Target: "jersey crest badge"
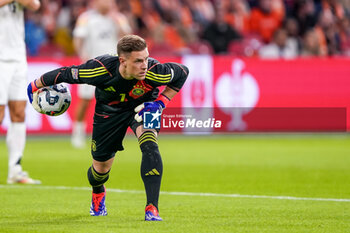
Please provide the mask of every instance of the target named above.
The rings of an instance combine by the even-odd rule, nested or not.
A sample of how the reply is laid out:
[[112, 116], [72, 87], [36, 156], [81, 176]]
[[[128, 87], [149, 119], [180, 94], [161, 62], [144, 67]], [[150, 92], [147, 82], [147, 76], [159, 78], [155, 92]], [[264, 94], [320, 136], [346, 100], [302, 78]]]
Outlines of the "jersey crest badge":
[[129, 92], [129, 96], [135, 99], [140, 97], [149, 91], [153, 89], [151, 85], [146, 84], [144, 80], [140, 81], [138, 81], [133, 87], [133, 89]]
[[132, 89], [132, 94], [136, 96], [140, 96], [144, 94], [145, 91], [144, 90], [142, 87], [134, 87], [136, 88]]

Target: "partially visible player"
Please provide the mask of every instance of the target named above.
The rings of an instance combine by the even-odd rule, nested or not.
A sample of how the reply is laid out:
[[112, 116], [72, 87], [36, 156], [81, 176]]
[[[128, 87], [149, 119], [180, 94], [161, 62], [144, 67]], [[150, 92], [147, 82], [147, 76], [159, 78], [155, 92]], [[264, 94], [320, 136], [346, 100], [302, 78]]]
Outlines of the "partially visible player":
[[28, 173], [22, 170], [21, 162], [26, 140], [25, 112], [26, 100], [27, 66], [26, 55], [26, 51], [24, 39], [24, 8], [35, 11], [40, 8], [40, 0], [0, 0], [0, 126], [4, 118], [5, 106], [8, 105], [11, 122], [7, 131], [6, 144], [7, 144], [9, 160], [8, 165], [8, 176], [7, 183], [11, 184], [15, 183], [36, 184], [41, 182], [28, 177]]
[[[158, 211], [158, 203], [163, 167], [157, 139], [158, 132], [154, 129], [145, 129], [141, 121], [144, 111], [150, 111], [160, 113], [183, 86], [188, 76], [188, 68], [182, 64], [174, 63], [167, 63], [161, 64], [157, 60], [150, 58], [145, 40], [135, 35], [128, 35], [119, 40], [117, 47], [118, 56], [104, 55], [90, 60], [80, 66], [63, 67], [46, 73], [41, 77], [28, 85], [28, 95], [30, 102], [33, 102], [33, 93], [41, 87], [63, 82], [75, 84], [84, 83], [96, 86], [96, 101], [91, 148], [92, 159], [92, 165], [88, 170], [88, 179], [92, 187], [92, 199], [90, 214], [94, 216], [103, 216], [108, 214], [105, 205], [106, 190], [104, 184], [108, 180], [110, 170], [115, 157], [115, 153], [124, 149], [122, 143], [129, 126], [138, 139], [142, 154], [141, 171], [141, 176], [144, 183], [147, 198], [145, 216], [145, 221], [161, 221]], [[158, 86], [166, 86], [160, 96]]]
[[[78, 19], [73, 33], [74, 45], [77, 52], [82, 62], [85, 62], [102, 54], [116, 54], [116, 45], [119, 39], [126, 34], [131, 32], [131, 28], [123, 14], [118, 13], [114, 0], [92, 0], [92, 8], [82, 14]], [[85, 131], [86, 125], [84, 120], [88, 106], [93, 97], [94, 97], [95, 87], [87, 84], [82, 84], [77, 87], [78, 93], [78, 103], [75, 116], [75, 120], [73, 124], [72, 136], [71, 141], [73, 146], [77, 148], [81, 148], [85, 146]]]

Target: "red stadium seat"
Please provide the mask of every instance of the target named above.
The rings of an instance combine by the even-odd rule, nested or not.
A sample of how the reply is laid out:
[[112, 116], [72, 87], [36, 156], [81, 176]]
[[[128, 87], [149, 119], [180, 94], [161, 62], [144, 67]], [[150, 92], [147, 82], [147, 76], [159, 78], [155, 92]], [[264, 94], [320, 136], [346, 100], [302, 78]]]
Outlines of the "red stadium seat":
[[52, 43], [45, 43], [40, 47], [39, 52], [40, 56], [47, 57], [61, 57], [65, 56], [63, 49], [62, 49], [56, 45]]
[[195, 42], [188, 45], [188, 47], [191, 51], [192, 54], [214, 54], [214, 51], [212, 47], [208, 42], [204, 41], [197, 41], [199, 42]]
[[152, 56], [171, 56], [175, 54], [176, 54], [176, 52], [169, 44], [164, 42], [165, 43], [153, 43], [149, 48], [150, 51], [149, 51]]
[[246, 35], [242, 40], [238, 41], [232, 41], [229, 45], [228, 49], [228, 53], [229, 53], [236, 56], [245, 56], [252, 57], [256, 56], [258, 51], [262, 45], [263, 43], [260, 37], [255, 35]]

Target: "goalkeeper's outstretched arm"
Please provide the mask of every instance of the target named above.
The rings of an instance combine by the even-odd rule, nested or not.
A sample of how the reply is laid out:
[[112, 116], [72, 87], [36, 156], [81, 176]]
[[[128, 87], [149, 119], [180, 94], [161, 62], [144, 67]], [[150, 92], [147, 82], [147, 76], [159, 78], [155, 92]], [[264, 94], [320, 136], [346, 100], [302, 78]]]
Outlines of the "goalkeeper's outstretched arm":
[[[33, 81], [28, 85], [27, 89], [27, 93], [29, 100], [30, 103], [34, 102], [33, 101], [33, 94], [43, 87], [52, 85], [64, 82], [64, 72], [67, 68], [68, 67], [64, 67], [46, 73], [40, 77], [40, 78]], [[71, 82], [67, 81], [67, 83], [73, 83]], [[61, 76], [61, 77], [59, 80], [58, 78]]]
[[[44, 74], [37, 80], [33, 81], [32, 85], [34, 89], [37, 88], [39, 89], [45, 86], [49, 86], [61, 83], [79, 84], [84, 83], [96, 86], [102, 85], [106, 80], [110, 78], [110, 72], [106, 68], [106, 64], [102, 63], [105, 62], [98, 59], [100, 58], [96, 58], [87, 61], [87, 62], [82, 64], [78, 66], [62, 67], [48, 72]], [[93, 73], [97, 69], [101, 72], [95, 72], [92, 78], [88, 73]]]
[[71, 67], [63, 67], [48, 72], [43, 75], [39, 78], [33, 81], [31, 84], [33, 90], [32, 91], [34, 92], [39, 89], [46, 86], [49, 86], [64, 82], [73, 84], [74, 83], [82, 83], [77, 80], [75, 81], [67, 71], [71, 71]]

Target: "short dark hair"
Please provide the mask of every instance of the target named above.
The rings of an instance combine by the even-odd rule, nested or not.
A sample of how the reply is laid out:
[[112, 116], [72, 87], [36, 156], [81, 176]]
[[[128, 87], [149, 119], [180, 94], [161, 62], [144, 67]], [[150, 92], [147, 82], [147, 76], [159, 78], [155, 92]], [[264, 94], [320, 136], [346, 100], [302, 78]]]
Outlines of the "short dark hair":
[[119, 40], [117, 46], [117, 50], [118, 56], [123, 55], [121, 54], [126, 54], [130, 53], [134, 51], [141, 51], [147, 48], [147, 44], [145, 40], [139, 36], [135, 35], [126, 35]]

